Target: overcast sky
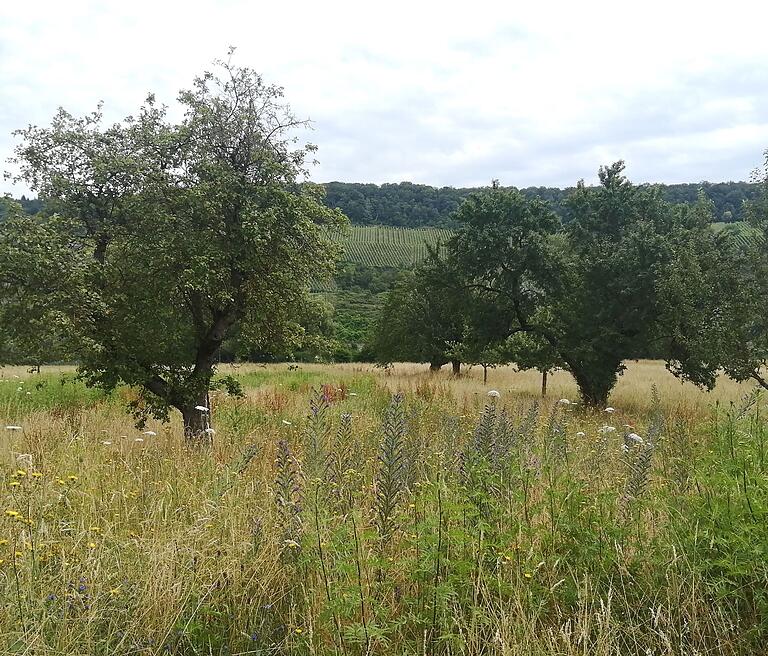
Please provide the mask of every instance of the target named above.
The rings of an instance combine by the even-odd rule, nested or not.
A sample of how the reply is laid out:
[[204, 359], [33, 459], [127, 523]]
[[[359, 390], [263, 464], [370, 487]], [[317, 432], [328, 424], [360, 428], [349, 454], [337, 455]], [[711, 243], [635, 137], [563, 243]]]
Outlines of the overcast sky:
[[[713, 3], [700, 1], [569, 2], [372, 2], [219, 0], [215, 2], [174, 1], [0, 0], [0, 158], [10, 155], [14, 140], [10, 131], [30, 124], [46, 125], [59, 105], [74, 113], [88, 113], [102, 99], [109, 120], [134, 112], [150, 90], [167, 103], [215, 58], [225, 56], [229, 45], [237, 46], [236, 63], [258, 69], [267, 81], [282, 85], [295, 112], [315, 123], [311, 139], [319, 148], [315, 181], [394, 182], [406, 180], [434, 185], [473, 186], [498, 178], [503, 185], [572, 186], [580, 177], [594, 182], [598, 165], [625, 158], [629, 175], [635, 182], [683, 182], [745, 180], [762, 161], [768, 137], [768, 2], [735, 0]], [[21, 192], [6, 183], [0, 190]]]

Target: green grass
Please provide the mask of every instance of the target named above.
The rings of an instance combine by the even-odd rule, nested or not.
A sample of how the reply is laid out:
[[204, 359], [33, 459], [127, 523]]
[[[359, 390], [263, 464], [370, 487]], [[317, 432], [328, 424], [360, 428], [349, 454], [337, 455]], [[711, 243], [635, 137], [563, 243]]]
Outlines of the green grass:
[[79, 408], [88, 408], [107, 398], [106, 394], [98, 390], [89, 388], [72, 373], [62, 374], [37, 374], [22, 378], [0, 378], [0, 413], [11, 419], [21, 417], [30, 412], [46, 410], [64, 411]]
[[[68, 397], [80, 410], [75, 423], [58, 412], [62, 400], [51, 391], [48, 403], [24, 408], [15, 422], [22, 428], [0, 432], [2, 475], [0, 496], [0, 652], [32, 654], [401, 654], [488, 655], [759, 654], [768, 636], [768, 522], [768, 425], [758, 396], [695, 415], [650, 398], [638, 411], [593, 414], [553, 400], [542, 402], [504, 390], [498, 402], [479, 394], [460, 394], [464, 383], [426, 374], [401, 378], [344, 367], [295, 369], [249, 366], [233, 370], [247, 389], [243, 400], [212, 394], [212, 419], [217, 431], [212, 451], [184, 447], [178, 422], [142, 435], [112, 398]], [[391, 397], [395, 387], [407, 390], [404, 397]]]

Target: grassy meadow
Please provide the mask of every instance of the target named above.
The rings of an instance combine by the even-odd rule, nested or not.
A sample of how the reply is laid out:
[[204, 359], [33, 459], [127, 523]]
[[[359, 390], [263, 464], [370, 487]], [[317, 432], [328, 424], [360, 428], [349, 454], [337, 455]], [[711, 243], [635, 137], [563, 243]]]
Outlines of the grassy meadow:
[[491, 370], [487, 386], [478, 367], [456, 379], [405, 363], [385, 372], [365, 365], [288, 365], [223, 367], [243, 383], [245, 398], [213, 394], [211, 408], [215, 436], [212, 449], [184, 448], [180, 421], [136, 428], [124, 407], [135, 395], [127, 388], [108, 395], [84, 388], [70, 368], [45, 368], [37, 375], [15, 367], [0, 368], [0, 654], [561, 654], [761, 654], [768, 636], [768, 490], [766, 402], [748, 386], [723, 379], [711, 394], [678, 382], [657, 362], [631, 362], [610, 400], [614, 411], [588, 412], [575, 403], [576, 389], [567, 373], [551, 375], [547, 399], [539, 398], [540, 375], [506, 368]]

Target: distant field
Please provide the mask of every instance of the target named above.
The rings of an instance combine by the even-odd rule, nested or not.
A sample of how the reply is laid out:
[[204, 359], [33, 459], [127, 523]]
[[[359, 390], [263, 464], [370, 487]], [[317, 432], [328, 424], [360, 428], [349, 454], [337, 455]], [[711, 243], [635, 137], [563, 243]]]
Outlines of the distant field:
[[[377, 267], [402, 268], [410, 267], [424, 260], [427, 255], [427, 248], [446, 242], [453, 234], [452, 230], [437, 228], [409, 228], [385, 226], [364, 226], [352, 225], [347, 231], [336, 233], [336, 239], [345, 247], [341, 261]], [[732, 223], [712, 223], [713, 229], [718, 232], [725, 230], [731, 231], [745, 241], [758, 234], [747, 222], [734, 222]]]
[[747, 223], [748, 222], [743, 222], [721, 223], [713, 223], [712, 226], [716, 232], [728, 231], [734, 234], [741, 245], [745, 245], [751, 240], [755, 239], [758, 235], [758, 231]]
[[451, 237], [453, 231], [437, 228], [406, 228], [383, 226], [351, 226], [347, 233], [339, 233], [337, 237], [344, 247], [343, 261], [378, 267], [403, 268], [413, 266], [427, 257], [427, 246], [433, 247]]

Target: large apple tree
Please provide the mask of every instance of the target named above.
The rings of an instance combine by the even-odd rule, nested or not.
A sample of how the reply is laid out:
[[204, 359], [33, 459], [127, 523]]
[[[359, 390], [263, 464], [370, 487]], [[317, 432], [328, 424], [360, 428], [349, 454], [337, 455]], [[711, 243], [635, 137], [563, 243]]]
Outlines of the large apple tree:
[[123, 383], [142, 389], [138, 414], [167, 418], [171, 407], [180, 411], [189, 440], [205, 436], [207, 400], [222, 342], [235, 335], [240, 348], [260, 351], [281, 350], [302, 340], [309, 281], [331, 270], [336, 253], [325, 226], [343, 222], [343, 215], [322, 205], [321, 189], [304, 181], [314, 146], [301, 144], [296, 137], [308, 122], [297, 119], [283, 100], [282, 88], [265, 84], [253, 70], [237, 67], [226, 61], [196, 79], [192, 88], [179, 93], [180, 119], [172, 122], [166, 109], [151, 96], [136, 115], [106, 127], [100, 110], [81, 118], [60, 110], [48, 127], [31, 126], [16, 133], [21, 140], [15, 152], [18, 179], [37, 192], [50, 211], [47, 216], [17, 217], [0, 225], [0, 284], [15, 290], [0, 311], [0, 319], [7, 330], [24, 330], [23, 316], [51, 318], [88, 383], [110, 389]]

